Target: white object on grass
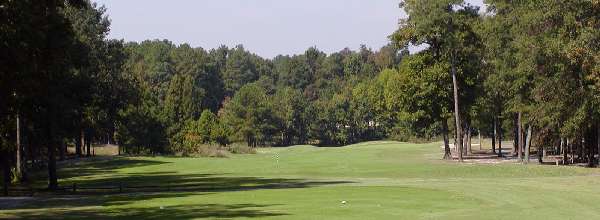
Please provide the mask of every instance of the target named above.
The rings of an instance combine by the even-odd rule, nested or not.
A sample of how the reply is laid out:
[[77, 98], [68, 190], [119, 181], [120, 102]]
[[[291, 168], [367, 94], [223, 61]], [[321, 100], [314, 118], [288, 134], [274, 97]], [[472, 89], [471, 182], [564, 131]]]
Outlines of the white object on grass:
[[346, 204], [348, 202], [344, 201], [341, 201], [342, 204]]

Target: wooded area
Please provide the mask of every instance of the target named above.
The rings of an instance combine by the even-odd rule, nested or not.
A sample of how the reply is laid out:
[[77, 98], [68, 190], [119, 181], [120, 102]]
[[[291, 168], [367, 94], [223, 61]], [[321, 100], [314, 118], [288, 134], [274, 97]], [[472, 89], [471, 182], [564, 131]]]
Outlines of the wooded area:
[[[430, 139], [441, 137], [444, 142], [446, 159], [451, 158], [450, 142], [453, 138], [460, 162], [469, 153], [471, 136], [477, 134], [492, 137], [493, 152], [502, 157], [501, 140], [514, 139], [514, 154], [528, 162], [531, 148], [549, 150], [563, 155], [563, 164], [576, 163], [598, 164], [597, 154], [600, 147], [600, 1], [523, 1], [487, 0], [487, 13], [479, 14], [479, 8], [457, 0], [405, 0], [399, 5], [409, 16], [399, 21], [399, 29], [390, 35], [391, 43], [375, 51], [363, 45], [358, 51], [346, 49], [329, 55], [313, 47], [298, 55], [281, 55], [271, 59], [262, 58], [240, 46], [229, 48], [225, 46], [209, 50], [184, 44], [177, 45], [167, 40], [150, 40], [137, 43], [107, 39], [111, 24], [105, 8], [85, 0], [53, 0], [49, 1], [9, 0], [0, 2], [0, 104], [0, 144], [4, 181], [27, 181], [27, 170], [45, 166], [48, 170], [48, 189], [57, 189], [56, 160], [65, 158], [67, 145], [75, 146], [79, 157], [90, 156], [91, 143], [117, 143], [125, 154], [169, 154], [196, 155], [209, 145], [227, 146], [234, 142], [245, 142], [249, 147], [306, 144], [334, 146], [379, 139], [408, 140], [413, 137]], [[426, 45], [424, 50], [410, 55], [408, 49], [412, 45]]]

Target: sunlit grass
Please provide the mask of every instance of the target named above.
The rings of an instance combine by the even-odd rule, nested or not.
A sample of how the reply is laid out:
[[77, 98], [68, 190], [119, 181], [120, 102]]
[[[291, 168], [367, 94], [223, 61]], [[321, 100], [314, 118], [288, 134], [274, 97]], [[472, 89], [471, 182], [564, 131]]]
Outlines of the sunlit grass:
[[335, 219], [600, 219], [600, 170], [587, 168], [510, 164], [461, 164], [441, 160], [439, 143], [427, 144], [415, 144], [392, 142], [369, 142], [344, 147], [324, 148], [309, 146], [259, 149], [257, 154], [245, 155], [233, 155], [229, 158], [119, 157], [113, 160], [81, 163], [61, 170], [61, 184], [98, 185], [121, 183], [132, 185], [161, 185], [194, 184], [201, 188], [174, 192], [146, 193], [131, 193], [107, 195], [83, 195], [58, 199], [37, 198], [35, 202], [27, 201], [20, 205], [0, 212], [0, 216], [7, 217], [73, 219], [90, 218], [169, 219], [218, 218]]

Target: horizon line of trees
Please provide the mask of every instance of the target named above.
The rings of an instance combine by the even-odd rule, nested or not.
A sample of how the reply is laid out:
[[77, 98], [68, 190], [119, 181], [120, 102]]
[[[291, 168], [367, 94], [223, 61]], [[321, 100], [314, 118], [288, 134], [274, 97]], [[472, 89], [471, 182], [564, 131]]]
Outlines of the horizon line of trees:
[[[222, 47], [209, 50], [194, 48], [186, 44], [176, 45], [166, 40], [155, 40], [136, 43], [106, 39], [111, 24], [105, 8], [87, 0], [52, 0], [41, 3], [30, 0], [1, 2], [0, 9], [1, 50], [7, 52], [1, 54], [0, 105], [0, 146], [4, 183], [26, 181], [30, 170], [47, 168], [49, 190], [58, 188], [57, 161], [68, 158], [67, 146], [73, 146], [77, 157], [91, 156], [91, 144], [101, 142], [118, 144], [120, 153], [143, 154], [192, 154], [211, 142], [225, 147], [232, 142], [246, 141], [250, 147], [269, 145], [287, 145], [309, 143], [340, 145], [384, 136], [384, 128], [373, 120], [361, 122], [369, 109], [358, 109], [372, 97], [364, 80], [376, 77], [380, 71], [396, 66], [408, 53], [406, 49], [388, 45], [375, 52], [363, 45], [357, 52], [347, 49], [328, 55], [315, 48], [310, 48], [303, 54], [265, 59], [246, 50], [240, 45], [233, 48]], [[364, 85], [359, 89], [352, 89], [353, 85]]]
[[[502, 140], [514, 138], [514, 155], [528, 163], [531, 148], [563, 155], [563, 164], [584, 162], [592, 166], [599, 161], [593, 156], [600, 150], [600, 89], [600, 3], [596, 1], [515, 2], [504, 0], [487, 0], [488, 11], [480, 15], [479, 8], [458, 0], [405, 0], [399, 5], [409, 16], [399, 21], [399, 29], [390, 36], [391, 43], [375, 51], [365, 46], [356, 51], [346, 49], [329, 55], [313, 47], [298, 55], [281, 55], [268, 60], [248, 51], [241, 45], [231, 48], [224, 46], [209, 50], [184, 44], [177, 45], [167, 40], [149, 40], [141, 42], [126, 42], [106, 39], [111, 24], [105, 9], [87, 0], [53, 0], [40, 3], [32, 0], [9, 0], [0, 4], [1, 35], [0, 84], [0, 147], [5, 185], [10, 180], [27, 181], [27, 171], [41, 166], [48, 169], [48, 189], [58, 188], [56, 159], [66, 159], [66, 146], [75, 146], [77, 156], [89, 156], [91, 143], [108, 142], [118, 144], [120, 153], [137, 154], [174, 154], [193, 155], [208, 145], [215, 144], [224, 147], [236, 142], [246, 142], [249, 147], [268, 146], [286, 146], [298, 144], [341, 145], [386, 138], [404, 140], [414, 137], [423, 138], [443, 137], [445, 159], [453, 158], [450, 143], [454, 139], [458, 160], [471, 153], [471, 136], [477, 133], [492, 137], [492, 151], [503, 157]], [[426, 45], [422, 51], [410, 55], [407, 48], [411, 45]]]

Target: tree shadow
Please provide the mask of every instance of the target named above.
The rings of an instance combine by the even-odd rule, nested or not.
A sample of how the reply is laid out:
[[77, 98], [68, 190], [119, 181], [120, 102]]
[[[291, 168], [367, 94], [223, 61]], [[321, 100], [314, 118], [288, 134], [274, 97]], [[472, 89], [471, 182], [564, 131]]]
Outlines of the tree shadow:
[[[66, 161], [61, 162], [60, 167], [58, 171], [59, 181], [62, 179], [66, 179], [76, 177], [82, 177], [106, 174], [112, 174], [117, 172], [116, 169], [139, 167], [149, 166], [169, 163], [171, 162], [138, 159], [119, 157], [95, 157], [93, 158], [83, 158]], [[23, 186], [32, 187], [44, 187], [46, 184], [47, 172], [44, 170], [39, 170], [30, 174], [30, 182], [23, 184]], [[61, 181], [62, 184], [65, 181]]]
[[[201, 195], [241, 191], [304, 188], [336, 184], [353, 183], [349, 181], [316, 181], [304, 179], [284, 178], [271, 178], [240, 176], [230, 176], [220, 173], [182, 174], [178, 172], [168, 172], [164, 171], [133, 173], [118, 173], [115, 169], [127, 167], [157, 165], [165, 162], [122, 158], [112, 161], [100, 161], [88, 164], [65, 168], [60, 170], [62, 177], [80, 177], [60, 181], [61, 186], [66, 187], [63, 191], [51, 192], [47, 191], [38, 193], [33, 197], [19, 204], [14, 204], [1, 208], [8, 213], [14, 213], [18, 216], [27, 219], [49, 219], [75, 216], [74, 219], [91, 218], [133, 217], [147, 219], [180, 219], [202, 217], [230, 218], [237, 217], [264, 217], [282, 215], [286, 213], [272, 213], [256, 210], [263, 205], [251, 204], [239, 204], [235, 205], [221, 204], [195, 204], [176, 206], [161, 209], [157, 207], [149, 208], [133, 208], [121, 209], [122, 206], [138, 205], [140, 201], [167, 198], [180, 198]], [[76, 185], [76, 191], [72, 191], [71, 185]], [[110, 210], [101, 209], [108, 206]]]
[[155, 173], [126, 174], [116, 175], [112, 175], [109, 177], [97, 179], [88, 179], [69, 181], [62, 181], [65, 186], [75, 183], [79, 188], [80, 193], [86, 193], [85, 188], [102, 187], [121, 187], [124, 192], [145, 192], [180, 191], [205, 192], [215, 192], [238, 191], [264, 189], [299, 188], [315, 187], [325, 185], [353, 183], [349, 181], [314, 181], [302, 179], [284, 178], [273, 178], [225, 176], [227, 174], [178, 174], [175, 172], [159, 172]]
[[199, 204], [197, 205], [187, 205], [156, 207], [139, 207], [127, 208], [105, 209], [99, 208], [77, 209], [56, 209], [40, 211], [20, 212], [17, 214], [20, 219], [184, 219], [207, 218], [256, 218], [290, 215], [282, 212], [272, 212], [260, 210], [276, 205], [246, 204], [231, 204], [227, 205], [219, 204]]
[[148, 160], [129, 158], [102, 158], [94, 160], [83, 161], [79, 162], [71, 163], [67, 166], [64, 167], [59, 170], [59, 174], [61, 178], [66, 178], [86, 176], [113, 173], [117, 171], [114, 170], [125, 168], [132, 168], [148, 166], [166, 164], [172, 162], [167, 162], [152, 160]]

